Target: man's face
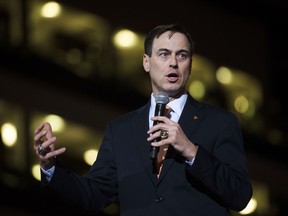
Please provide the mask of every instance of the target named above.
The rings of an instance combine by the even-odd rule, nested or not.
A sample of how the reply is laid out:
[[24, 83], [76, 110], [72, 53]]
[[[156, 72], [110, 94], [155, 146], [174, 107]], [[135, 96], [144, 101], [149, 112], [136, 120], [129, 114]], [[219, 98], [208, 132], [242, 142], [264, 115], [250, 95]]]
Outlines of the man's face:
[[191, 53], [189, 53], [189, 42], [185, 35], [180, 33], [175, 33], [169, 38], [171, 32], [166, 32], [159, 37], [160, 38], [155, 38], [153, 44], [152, 53], [151, 58], [145, 54], [143, 58], [143, 65], [146, 72], [149, 72], [151, 80], [152, 88], [153, 92], [156, 93], [161, 92], [159, 91], [165, 92], [172, 97], [177, 95], [185, 89], [185, 85], [188, 79], [191, 72], [192, 60]]

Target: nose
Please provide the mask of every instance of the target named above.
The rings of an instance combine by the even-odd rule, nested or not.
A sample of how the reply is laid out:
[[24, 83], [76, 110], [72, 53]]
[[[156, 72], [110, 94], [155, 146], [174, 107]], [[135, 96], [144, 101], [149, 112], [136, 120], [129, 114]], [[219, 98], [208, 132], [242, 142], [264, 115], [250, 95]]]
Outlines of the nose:
[[169, 67], [174, 68], [172, 69], [177, 69], [178, 67], [178, 63], [176, 55], [174, 55], [176, 56], [172, 55], [170, 61], [171, 59]]
[[177, 69], [178, 67], [178, 65], [176, 64], [174, 65], [170, 64], [170, 67], [174, 69]]

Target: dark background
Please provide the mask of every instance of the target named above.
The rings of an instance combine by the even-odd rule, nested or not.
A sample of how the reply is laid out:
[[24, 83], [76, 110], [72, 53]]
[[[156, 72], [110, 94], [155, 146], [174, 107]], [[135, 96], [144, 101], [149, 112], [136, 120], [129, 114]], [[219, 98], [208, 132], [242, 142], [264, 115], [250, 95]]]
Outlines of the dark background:
[[[288, 162], [287, 155], [288, 151], [287, 102], [286, 90], [287, 38], [287, 22], [288, 6], [287, 1], [276, 0], [260, 1], [193, 0], [189, 1], [126, 1], [61, 0], [57, 1], [70, 7], [80, 9], [105, 18], [113, 28], [128, 28], [145, 34], [155, 26], [164, 23], [179, 22], [185, 25], [191, 32], [196, 44], [196, 52], [212, 60], [217, 66], [225, 65], [240, 69], [256, 77], [263, 87], [263, 103], [258, 111], [264, 118], [267, 129], [276, 128], [282, 133], [282, 140], [276, 145], [269, 142], [265, 132], [255, 134], [243, 128], [249, 168], [253, 181], [265, 184], [270, 190], [271, 207], [269, 211], [255, 213], [254, 216], [282, 216], [287, 215], [287, 201]], [[147, 96], [138, 94], [122, 80], [112, 77], [108, 79], [97, 77], [92, 80], [86, 80], [74, 75], [68, 70], [63, 68], [29, 49], [28, 38], [29, 27], [25, 18], [29, 12], [29, 1], [21, 0], [17, 1], [22, 9], [23, 22], [21, 26], [24, 34], [22, 42], [15, 47], [10, 44], [10, 34], [4, 21], [0, 19], [1, 50], [0, 55], [0, 98], [23, 107], [28, 119], [33, 109], [60, 114], [75, 121], [88, 126], [97, 128], [104, 125], [109, 119], [146, 103]], [[16, 189], [1, 184], [1, 201], [0, 215], [56, 215], [54, 208], [47, 208], [45, 201], [57, 200], [51, 203], [57, 207], [59, 215], [66, 213], [72, 214], [74, 210], [57, 198], [40, 190], [39, 183], [30, 176], [28, 167], [24, 172], [13, 171], [13, 175], [17, 176], [23, 184]], [[1, 179], [5, 179], [4, 173], [10, 172], [3, 158], [10, 155], [5, 149], [0, 149], [1, 167]], [[78, 160], [74, 158], [63, 158], [75, 169], [83, 170]], [[13, 14], [1, 10], [0, 14], [11, 22]], [[102, 114], [96, 123], [91, 115], [95, 109]], [[26, 159], [29, 163], [33, 161], [33, 155], [27, 154]], [[26, 137], [27, 149], [31, 148], [30, 140]], [[108, 103], [107, 107], [99, 108], [99, 103]], [[46, 100], [39, 99], [42, 94], [46, 95]], [[57, 100], [57, 104], [52, 104], [53, 100]], [[221, 94], [216, 96], [221, 101]], [[98, 103], [94, 102], [96, 94]], [[0, 3], [10, 1], [0, 0]], [[71, 96], [70, 100], [65, 97]]]

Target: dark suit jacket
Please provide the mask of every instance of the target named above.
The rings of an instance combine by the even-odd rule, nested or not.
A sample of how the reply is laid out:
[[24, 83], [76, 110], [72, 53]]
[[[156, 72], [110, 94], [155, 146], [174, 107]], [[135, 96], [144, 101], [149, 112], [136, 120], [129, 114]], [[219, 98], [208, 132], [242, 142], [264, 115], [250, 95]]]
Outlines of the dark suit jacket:
[[220, 216], [229, 215], [230, 209], [238, 211], [243, 209], [249, 201], [252, 195], [252, 189], [247, 171], [245, 153], [243, 147], [242, 136], [238, 121], [235, 115], [219, 108], [196, 101], [189, 95], [179, 122], [184, 132], [191, 141], [199, 145], [198, 152], [193, 165], [189, 167], [181, 156], [170, 145], [159, 180], [152, 171], [152, 162], [149, 156], [150, 145], [147, 141], [148, 117], [150, 103], [142, 107], [108, 123], [104, 135], [103, 141], [96, 161], [84, 178], [77, 174], [57, 164], [52, 181], [47, 185], [85, 209], [94, 210], [100, 209], [115, 201], [119, 201], [121, 216]]

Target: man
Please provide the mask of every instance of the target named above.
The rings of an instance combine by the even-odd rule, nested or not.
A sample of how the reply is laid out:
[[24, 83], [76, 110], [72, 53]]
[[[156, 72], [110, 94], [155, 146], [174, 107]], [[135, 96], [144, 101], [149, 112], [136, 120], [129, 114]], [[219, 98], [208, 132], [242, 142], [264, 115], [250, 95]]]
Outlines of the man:
[[[108, 123], [105, 130], [102, 144], [95, 162], [85, 176], [81, 176], [65, 168], [56, 161], [56, 156], [65, 152], [65, 148], [55, 149], [56, 138], [53, 136], [51, 126], [47, 123], [40, 125], [35, 131], [35, 137], [34, 148], [41, 162], [42, 184], [47, 188], [52, 189], [80, 207], [90, 212], [97, 212], [113, 202], [119, 202], [121, 215], [126, 216], [212, 216], [220, 216], [229, 215], [230, 210], [239, 211], [246, 207], [252, 195], [252, 187], [248, 175], [241, 131], [237, 118], [234, 114], [211, 105], [196, 101], [187, 91], [185, 85], [191, 73], [192, 59], [194, 50], [192, 38], [182, 25], [161, 25], [156, 27], [147, 35], [144, 46], [143, 66], [145, 71], [150, 74], [152, 91], [150, 102], [142, 107], [118, 118]], [[169, 116], [153, 114], [158, 105], [154, 98], [163, 93], [169, 97], [168, 105], [171, 109]], [[151, 158], [150, 153], [154, 146], [158, 150], [157, 157], [162, 152], [162, 148], [166, 146], [166, 154], [163, 161]]]

